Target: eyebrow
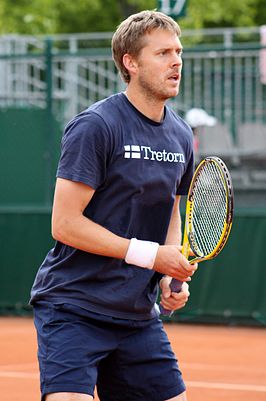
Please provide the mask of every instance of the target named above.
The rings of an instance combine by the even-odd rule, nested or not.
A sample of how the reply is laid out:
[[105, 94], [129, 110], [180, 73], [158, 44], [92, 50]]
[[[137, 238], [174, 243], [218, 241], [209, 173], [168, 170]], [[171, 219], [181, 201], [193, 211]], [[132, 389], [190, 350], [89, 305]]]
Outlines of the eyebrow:
[[[156, 52], [163, 51], [173, 50], [173, 47], [164, 47], [156, 49]], [[176, 50], [183, 51], [183, 47], [181, 46], [176, 48], [174, 49]]]

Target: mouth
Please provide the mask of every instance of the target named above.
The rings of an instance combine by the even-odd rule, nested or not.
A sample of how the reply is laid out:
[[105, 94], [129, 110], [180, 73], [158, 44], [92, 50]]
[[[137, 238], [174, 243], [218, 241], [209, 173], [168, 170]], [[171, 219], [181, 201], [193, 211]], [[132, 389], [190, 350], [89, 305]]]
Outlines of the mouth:
[[173, 82], [179, 82], [181, 77], [181, 74], [177, 73], [174, 73], [172, 74], [167, 78]]

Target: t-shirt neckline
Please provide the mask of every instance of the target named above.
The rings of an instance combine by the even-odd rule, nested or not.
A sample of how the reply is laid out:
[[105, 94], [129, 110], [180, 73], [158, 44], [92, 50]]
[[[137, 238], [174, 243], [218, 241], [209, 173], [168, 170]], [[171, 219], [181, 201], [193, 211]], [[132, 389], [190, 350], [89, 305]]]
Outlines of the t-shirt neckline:
[[121, 94], [123, 98], [129, 107], [137, 114], [144, 120], [150, 124], [156, 126], [161, 126], [165, 122], [167, 113], [167, 108], [168, 107], [164, 106], [164, 116], [162, 120], [163, 121], [158, 122], [153, 120], [149, 118], [144, 114], [139, 111], [129, 100], [125, 94], [126, 93], [121, 92]]

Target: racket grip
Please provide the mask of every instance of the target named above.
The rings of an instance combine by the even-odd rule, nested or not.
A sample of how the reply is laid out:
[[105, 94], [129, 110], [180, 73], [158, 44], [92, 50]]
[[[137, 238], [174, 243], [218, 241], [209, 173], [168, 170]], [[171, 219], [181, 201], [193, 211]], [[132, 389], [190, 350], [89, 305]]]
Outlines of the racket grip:
[[[171, 284], [170, 282], [170, 287], [172, 291], [173, 292], [177, 292], [177, 293], [181, 291], [182, 286], [183, 282], [175, 279], [172, 279]], [[159, 307], [160, 309], [160, 313], [165, 316], [171, 316], [173, 312], [173, 311], [165, 309], [160, 303]]]

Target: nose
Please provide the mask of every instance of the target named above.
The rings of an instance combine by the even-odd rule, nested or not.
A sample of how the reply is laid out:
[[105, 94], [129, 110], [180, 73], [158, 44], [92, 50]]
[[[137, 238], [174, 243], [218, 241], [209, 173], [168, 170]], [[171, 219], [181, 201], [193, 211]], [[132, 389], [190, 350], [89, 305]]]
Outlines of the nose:
[[175, 66], [181, 66], [182, 64], [182, 57], [180, 53], [178, 53], [174, 52], [172, 63], [173, 68]]

